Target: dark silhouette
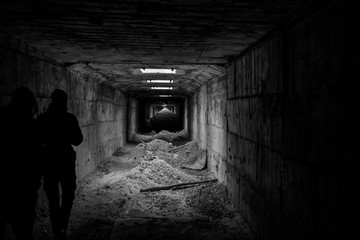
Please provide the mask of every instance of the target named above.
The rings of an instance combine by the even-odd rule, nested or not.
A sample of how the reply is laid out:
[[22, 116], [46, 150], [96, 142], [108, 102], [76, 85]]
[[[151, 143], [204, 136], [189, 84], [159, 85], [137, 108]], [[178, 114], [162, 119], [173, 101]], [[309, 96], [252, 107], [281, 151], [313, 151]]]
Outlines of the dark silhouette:
[[[77, 146], [83, 141], [83, 136], [77, 120], [76, 116], [67, 112], [67, 93], [57, 88], [51, 95], [52, 101], [47, 111], [38, 117], [38, 122], [41, 129], [41, 138], [44, 145], [45, 158], [44, 163], [44, 189], [48, 199], [50, 214], [50, 218], [55, 239], [66, 239], [66, 233], [70, 214], [75, 196], [76, 182], [75, 164], [76, 160], [76, 153], [73, 149], [72, 145]], [[61, 186], [61, 204], [60, 202], [59, 183]]]
[[10, 104], [0, 109], [0, 140], [1, 168], [0, 179], [1, 205], [0, 222], [1, 226], [0, 239], [4, 238], [6, 222], [11, 225], [16, 239], [20, 240], [29, 240], [33, 239], [33, 226], [35, 218], [35, 211], [37, 199], [37, 191], [40, 187], [41, 183], [41, 173], [40, 166], [41, 146], [35, 121], [33, 117], [37, 111], [37, 103], [33, 93], [27, 87], [20, 87], [15, 92]]

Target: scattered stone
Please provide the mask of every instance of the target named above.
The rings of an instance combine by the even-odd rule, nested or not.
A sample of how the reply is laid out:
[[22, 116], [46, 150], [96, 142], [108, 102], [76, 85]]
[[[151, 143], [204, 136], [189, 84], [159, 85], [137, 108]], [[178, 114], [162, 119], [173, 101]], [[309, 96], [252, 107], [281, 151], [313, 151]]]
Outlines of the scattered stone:
[[132, 142], [138, 143], [145, 142], [149, 142], [153, 140], [154, 138], [153, 136], [149, 135], [145, 135], [141, 134], [133, 133], [131, 139]]
[[177, 137], [177, 133], [170, 132], [166, 130], [163, 130], [158, 133], [159, 134], [154, 135], [154, 138], [157, 139], [163, 140], [168, 142], [172, 142], [174, 139], [175, 138]]
[[[133, 216], [144, 217], [172, 217], [197, 216], [212, 219], [220, 219], [236, 213], [231, 209], [225, 188], [205, 181], [215, 178], [213, 174], [207, 170], [197, 171], [181, 168], [186, 164], [190, 164], [192, 160], [201, 155], [201, 151], [196, 142], [191, 142], [175, 151], [168, 151], [174, 148], [172, 144], [164, 140], [154, 139], [149, 142], [141, 143], [136, 146], [132, 145], [126, 145], [116, 150], [114, 156], [100, 164], [98, 170], [88, 176], [78, 187], [72, 215], [77, 217], [72, 219], [73, 224], [70, 228], [74, 229], [84, 225], [83, 215], [91, 218], [106, 219], [113, 221], [118, 218]], [[139, 192], [143, 189], [169, 185], [178, 185], [179, 187], [169, 190], [162, 190], [154, 192]], [[202, 185], [190, 186], [181, 184], [194, 182], [206, 182]]]
[[198, 213], [204, 216], [207, 216], [213, 219], [219, 219], [225, 217], [235, 217], [235, 212], [231, 205], [230, 200], [227, 195], [226, 186], [220, 183], [216, 183], [200, 187], [194, 190], [192, 194], [187, 198], [187, 203]]
[[[126, 178], [131, 179], [140, 179], [150, 187], [154, 186], [167, 185], [181, 183], [193, 182], [198, 180], [198, 177], [190, 175], [180, 170], [173, 167], [165, 161], [160, 159], [156, 159], [149, 162], [145, 161], [141, 162], [139, 166], [133, 169], [126, 174], [125, 173]], [[139, 189], [141, 188], [135, 187]]]
[[184, 129], [179, 132], [170, 132], [166, 130], [163, 130], [158, 133], [157, 133], [153, 131], [151, 133], [147, 134], [143, 134], [133, 133], [131, 140], [136, 143], [144, 143], [149, 142], [155, 139], [163, 140], [168, 142], [172, 142], [176, 139], [188, 139], [188, 131], [185, 129]]
[[151, 152], [160, 151], [167, 151], [173, 147], [173, 145], [172, 144], [162, 140], [156, 139], [148, 143], [142, 143], [136, 146], [139, 148], [144, 148], [146, 150], [153, 151]]
[[181, 139], [188, 139], [189, 137], [188, 131], [185, 129], [181, 130], [181, 131], [177, 133], [177, 137]]
[[198, 151], [196, 155], [192, 158], [189, 158], [187, 163], [184, 163], [181, 167], [185, 169], [189, 169], [198, 171], [201, 170], [205, 169], [207, 163], [206, 162], [207, 156], [206, 151]]

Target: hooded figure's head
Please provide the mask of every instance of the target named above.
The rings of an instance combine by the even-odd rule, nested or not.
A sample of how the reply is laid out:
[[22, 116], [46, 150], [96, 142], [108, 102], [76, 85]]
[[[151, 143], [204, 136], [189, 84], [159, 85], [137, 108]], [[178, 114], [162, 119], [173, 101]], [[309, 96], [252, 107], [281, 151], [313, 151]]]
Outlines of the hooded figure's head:
[[57, 89], [52, 92], [51, 97], [52, 101], [49, 107], [51, 110], [60, 111], [67, 111], [67, 95], [64, 91], [60, 89]]
[[35, 96], [31, 90], [29, 88], [25, 87], [18, 87], [20, 88], [16, 89], [12, 98], [11, 104], [16, 110], [19, 114], [22, 114], [34, 116], [37, 112], [38, 111], [38, 107], [37, 102]]

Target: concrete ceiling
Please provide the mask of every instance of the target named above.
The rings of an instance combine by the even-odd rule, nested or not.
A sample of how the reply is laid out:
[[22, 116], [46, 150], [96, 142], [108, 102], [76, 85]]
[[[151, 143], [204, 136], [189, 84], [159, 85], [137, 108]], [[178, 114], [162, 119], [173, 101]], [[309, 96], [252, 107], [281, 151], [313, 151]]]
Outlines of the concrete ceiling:
[[[235, 56], [276, 26], [294, 17], [304, 6], [304, 0], [289, 0], [285, 1], [273, 0], [133, 0], [129, 1], [113, 0], [69, 0], [65, 1], [55, 0], [0, 0], [0, 28], [40, 49], [72, 69], [94, 77], [103, 82], [130, 94], [148, 94], [154, 92], [146, 81], [152, 79], [173, 79], [174, 90], [168, 91], [161, 90], [160, 93], [191, 94], [208, 80], [225, 72], [224, 66], [230, 58]], [[151, 68], [177, 68], [177, 75], [141, 74], [139, 69], [144, 67]]]

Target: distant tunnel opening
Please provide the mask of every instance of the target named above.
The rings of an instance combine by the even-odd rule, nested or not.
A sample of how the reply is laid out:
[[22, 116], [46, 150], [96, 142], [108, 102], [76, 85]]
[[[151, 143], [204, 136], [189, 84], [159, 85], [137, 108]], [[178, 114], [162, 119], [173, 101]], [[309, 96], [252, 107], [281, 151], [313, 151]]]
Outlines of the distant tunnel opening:
[[184, 127], [184, 119], [185, 107], [183, 98], [143, 98], [139, 99], [138, 120], [138, 128], [139, 132], [144, 133], [150, 132], [152, 131], [159, 132], [162, 130], [166, 130], [172, 132], [181, 131]]
[[128, 141], [137, 143], [150, 141], [154, 139], [160, 139], [168, 141], [189, 139], [189, 131], [188, 127], [189, 119], [187, 102], [187, 98], [179, 96], [180, 97], [150, 97], [130, 98], [129, 103], [129, 114], [128, 137]]

